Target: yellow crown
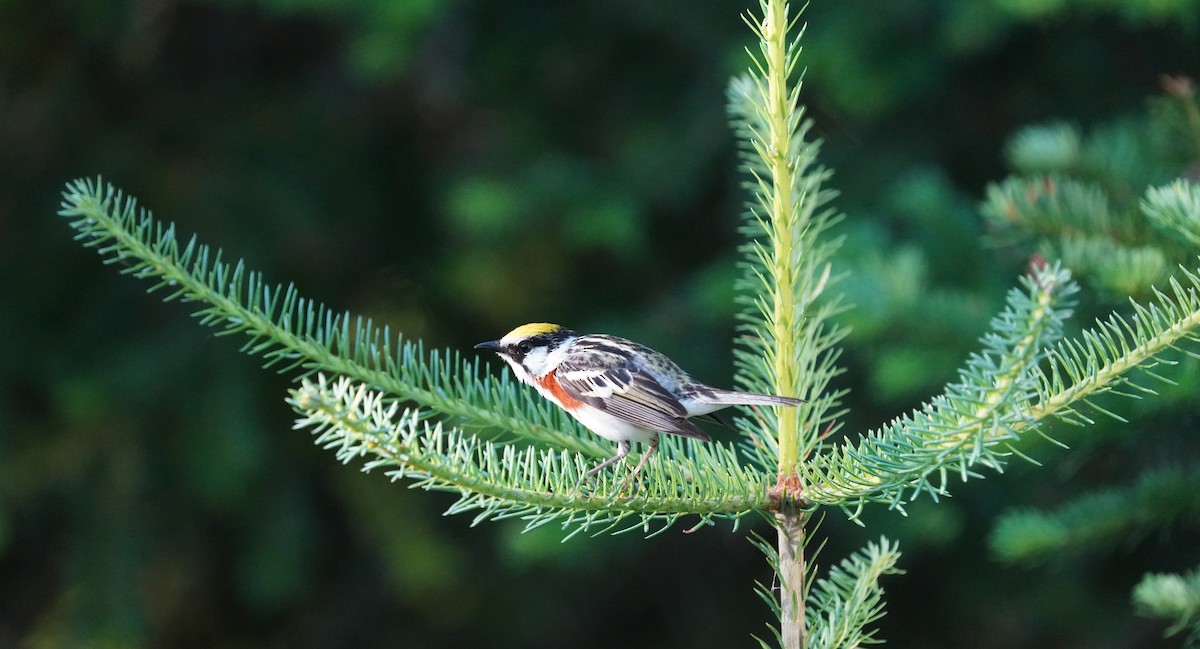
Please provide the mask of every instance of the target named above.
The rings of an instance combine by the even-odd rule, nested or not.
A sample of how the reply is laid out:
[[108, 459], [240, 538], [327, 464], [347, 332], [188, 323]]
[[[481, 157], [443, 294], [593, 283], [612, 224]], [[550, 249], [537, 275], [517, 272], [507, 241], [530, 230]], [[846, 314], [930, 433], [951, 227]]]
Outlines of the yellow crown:
[[530, 323], [520, 326], [514, 329], [505, 336], [506, 339], [520, 339], [545, 334], [552, 333], [562, 329], [560, 325], [549, 323]]

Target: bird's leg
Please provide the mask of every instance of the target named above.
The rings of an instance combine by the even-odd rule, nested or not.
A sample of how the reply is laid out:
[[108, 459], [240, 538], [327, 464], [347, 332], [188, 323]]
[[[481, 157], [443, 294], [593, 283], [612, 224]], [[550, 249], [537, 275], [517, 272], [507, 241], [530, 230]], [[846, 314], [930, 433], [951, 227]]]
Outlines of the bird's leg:
[[[628, 483], [634, 480], [649, 458], [657, 449], [660, 437], [656, 435], [649, 443], [646, 451], [632, 472], [628, 475], [623, 483]], [[636, 482], [633, 482], [634, 489], [636, 490]]]
[[577, 494], [584, 481], [588, 478], [594, 476], [616, 462], [623, 460], [631, 452], [631, 440], [622, 440], [618, 442], [617, 453], [594, 468], [586, 472], [581, 476], [574, 489], [572, 494]]

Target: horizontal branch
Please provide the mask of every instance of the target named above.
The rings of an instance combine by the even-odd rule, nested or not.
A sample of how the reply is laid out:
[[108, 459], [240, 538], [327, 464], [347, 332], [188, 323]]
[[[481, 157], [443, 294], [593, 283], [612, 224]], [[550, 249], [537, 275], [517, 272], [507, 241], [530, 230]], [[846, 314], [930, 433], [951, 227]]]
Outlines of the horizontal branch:
[[426, 353], [420, 343], [407, 342], [388, 328], [302, 297], [294, 285], [270, 285], [240, 260], [232, 265], [221, 261], [221, 252], [198, 243], [194, 236], [181, 247], [172, 224], [164, 226], [132, 199], [99, 180], [78, 180], [68, 184], [60, 214], [67, 218], [86, 247], [97, 248], [106, 263], [123, 265], [121, 272], [154, 282], [149, 291], [167, 291], [164, 301], [198, 302], [204, 305], [195, 312], [201, 323], [218, 330], [218, 335], [241, 334], [249, 338], [240, 351], [264, 358], [268, 367], [305, 376], [319, 370], [348, 377], [379, 388], [393, 397], [438, 413], [458, 428], [513, 435], [530, 442], [563, 448], [597, 457], [609, 454], [608, 446], [580, 429], [567, 415], [542, 400], [533, 400], [504, 373], [503, 378], [480, 378], [481, 361], [462, 359], [456, 351]]
[[1046, 346], [1061, 335], [1062, 322], [1068, 316], [1070, 297], [1076, 289], [1067, 272], [1054, 266], [1039, 270], [1035, 276], [1022, 278], [1023, 288], [1010, 290], [1007, 308], [993, 320], [993, 331], [984, 338], [985, 350], [970, 358], [958, 381], [924, 407], [854, 441], [848, 441], [826, 454], [814, 456], [801, 470], [806, 502], [841, 506], [856, 515], [865, 502], [883, 502], [898, 508], [917, 493], [927, 493], [935, 498], [944, 493], [949, 476], [973, 477], [975, 465], [1001, 469], [1006, 445], [1031, 423], [1025, 409], [1037, 385], [1033, 377]]
[[736, 518], [767, 506], [767, 488], [774, 477], [745, 469], [738, 462], [732, 449], [722, 444], [705, 444], [690, 440], [663, 440], [664, 445], [682, 445], [652, 456], [636, 487], [627, 484], [621, 468], [603, 472], [577, 490], [578, 478], [590, 468], [591, 461], [581, 454], [492, 443], [424, 419], [420, 410], [400, 410], [396, 404], [387, 405], [382, 394], [342, 377], [331, 383], [319, 374], [316, 380], [304, 379], [288, 401], [301, 416], [295, 427], [312, 429], [322, 447], [335, 449], [342, 462], [370, 456], [364, 470], [382, 468], [395, 479], [412, 479], [414, 487], [456, 492], [462, 497], [447, 513], [474, 513], [476, 520], [519, 518], [530, 528], [555, 522], [574, 531], [612, 531], [665, 529], [682, 518], [694, 516], [703, 524], [718, 518]]
[[1038, 371], [1039, 386], [1035, 402], [1030, 405], [1028, 414], [1031, 421], [1054, 417], [1069, 423], [1087, 423], [1091, 421], [1080, 409], [1083, 404], [1098, 409], [1088, 400], [1123, 386], [1133, 386], [1138, 393], [1150, 393], [1154, 391], [1131, 384], [1130, 373], [1136, 369], [1149, 369], [1159, 356], [1184, 344], [1200, 342], [1200, 271], [1190, 271], [1181, 267], [1182, 281], [1174, 277], [1170, 278], [1171, 295], [1155, 289], [1153, 302], [1145, 305], [1131, 301], [1133, 316], [1125, 317], [1114, 313], [1074, 339], [1059, 343], [1049, 355], [1047, 367]]

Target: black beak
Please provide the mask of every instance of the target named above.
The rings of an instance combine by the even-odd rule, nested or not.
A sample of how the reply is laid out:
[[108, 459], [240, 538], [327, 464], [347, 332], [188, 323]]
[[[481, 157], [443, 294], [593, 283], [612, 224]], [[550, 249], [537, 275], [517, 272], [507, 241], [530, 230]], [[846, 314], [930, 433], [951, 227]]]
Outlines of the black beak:
[[500, 341], [490, 341], [482, 342], [478, 344], [474, 345], [474, 349], [484, 349], [494, 351], [498, 353], [501, 349]]

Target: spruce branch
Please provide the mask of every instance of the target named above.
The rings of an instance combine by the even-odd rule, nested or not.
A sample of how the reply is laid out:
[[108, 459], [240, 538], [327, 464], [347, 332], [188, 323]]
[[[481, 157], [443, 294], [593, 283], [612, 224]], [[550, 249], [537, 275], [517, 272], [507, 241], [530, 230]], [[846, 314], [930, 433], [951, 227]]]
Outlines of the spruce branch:
[[1186, 574], [1146, 574], [1133, 590], [1132, 598], [1139, 613], [1144, 616], [1169, 620], [1173, 624], [1164, 632], [1168, 636], [1174, 635], [1185, 629], [1191, 630], [1186, 640], [1186, 647], [1200, 647], [1200, 567]]
[[1148, 189], [1141, 203], [1142, 211], [1150, 222], [1161, 231], [1193, 248], [1200, 248], [1200, 185], [1180, 179], [1167, 185]]
[[980, 209], [994, 227], [993, 237], [1000, 241], [1031, 239], [1038, 241], [1038, 251], [1043, 257], [1058, 260], [1077, 277], [1090, 280], [1094, 285], [1115, 296], [1143, 295], [1148, 287], [1166, 280], [1175, 262], [1186, 258], [1177, 242], [1154, 240], [1136, 206], [1117, 204], [1099, 182], [1050, 174], [1037, 177], [1012, 177], [988, 187], [986, 198]]
[[1112, 393], [1135, 398], [1154, 393], [1153, 389], [1136, 382], [1131, 371], [1140, 370], [1140, 376], [1166, 382], [1171, 382], [1156, 371], [1158, 364], [1168, 362], [1161, 357], [1174, 349], [1196, 356], [1196, 351], [1188, 349], [1189, 344], [1200, 343], [1200, 270], [1190, 271], [1180, 266], [1180, 276], [1169, 278], [1170, 294], [1153, 288], [1154, 300], [1145, 304], [1131, 301], [1132, 316], [1124, 316], [1115, 312], [1075, 338], [1061, 341], [1048, 354], [1046, 366], [1038, 369], [1036, 395], [1027, 413], [1032, 422], [1052, 417], [1071, 424], [1091, 424], [1088, 412], [1098, 412], [1120, 418], [1096, 404], [1094, 398], [1102, 394]]
[[895, 567], [900, 555], [898, 544], [890, 542], [884, 537], [877, 543], [871, 543], [832, 568], [828, 577], [818, 580], [809, 595], [809, 608], [820, 613], [812, 617], [807, 646], [811, 649], [823, 648], [834, 649], [881, 643], [875, 636], [876, 630], [870, 627], [884, 615], [883, 591], [879, 581], [883, 576], [901, 574], [902, 570]]
[[1051, 238], [1082, 233], [1110, 238], [1123, 243], [1130, 243], [1128, 229], [1102, 188], [1095, 182], [1065, 177], [1057, 174], [1048, 174], [1043, 176], [1025, 177], [1010, 177], [1000, 182], [989, 185], [981, 211], [1001, 235], [1005, 234]]
[[992, 331], [983, 338], [984, 350], [972, 356], [959, 374], [959, 380], [920, 409], [825, 454], [815, 456], [800, 469], [807, 502], [839, 506], [856, 516], [866, 502], [880, 502], [899, 508], [911, 497], [924, 492], [936, 498], [946, 492], [949, 477], [956, 474], [964, 479], [977, 475], [974, 468], [981, 465], [999, 471], [1018, 433], [1035, 424], [1025, 409], [1037, 386], [1036, 370], [1046, 347], [1061, 335], [1062, 323], [1070, 312], [1071, 298], [1076, 288], [1065, 269], [1049, 265], [1022, 279], [1022, 287], [1009, 291], [1006, 309], [992, 321]]
[[785, 2], [762, 2], [762, 19], [747, 16], [746, 21], [760, 41], [757, 54], [750, 52], [752, 67], [748, 73], [731, 81], [728, 91], [728, 108], [752, 198], [747, 205], [742, 230], [748, 241], [743, 247], [743, 276], [738, 286], [743, 307], [735, 354], [738, 384], [749, 390], [804, 397], [810, 401], [798, 408], [768, 413], [762, 422], [742, 420], [739, 427], [756, 446], [750, 454], [765, 470], [777, 470], [782, 477], [792, 475], [796, 465], [813, 452], [825, 427], [837, 417], [842, 392], [826, 389], [838, 372], [836, 346], [848, 332], [830, 322], [843, 309], [839, 296], [830, 290], [839, 277], [833, 273], [830, 260], [841, 241], [824, 236], [840, 217], [827, 206], [835, 194], [823, 186], [831, 173], [816, 162], [821, 142], [810, 137], [811, 125], [799, 101], [800, 82], [798, 64], [803, 33]]
[[1032, 126], [1022, 129], [1011, 139], [1006, 148], [1006, 156], [1014, 169], [1027, 175], [1050, 174], [1067, 170], [1078, 170], [1082, 164], [1084, 156], [1081, 135], [1077, 129], [1066, 123], [1057, 122], [1049, 124]]
[[1041, 256], [1061, 261], [1079, 280], [1091, 282], [1111, 298], [1146, 297], [1150, 286], [1163, 284], [1178, 263], [1187, 263], [1200, 243], [1200, 195], [1194, 183], [1178, 178], [1180, 170], [1194, 164], [1196, 152], [1191, 143], [1194, 132], [1189, 115], [1195, 106], [1191, 91], [1176, 85], [1175, 97], [1159, 97], [1151, 114], [1141, 119], [1128, 119], [1098, 127], [1085, 136], [1078, 129], [1059, 123], [1026, 127], [1013, 136], [1008, 147], [1009, 163], [1020, 174], [990, 185], [980, 210], [993, 227], [993, 239], [1004, 242], [1033, 239]]
[[[1140, 399], [1163, 391], [1178, 397], [1191, 394], [1162, 371], [1184, 355], [1200, 359], [1200, 270], [1193, 266], [1200, 241], [1200, 188], [1184, 170], [1195, 166], [1199, 133], [1194, 85], [1189, 79], [1162, 77], [1168, 97], [1158, 98], [1146, 116], [1101, 126], [1085, 138], [1074, 128], [1060, 125], [1026, 128], [1011, 140], [1010, 163], [1022, 176], [990, 186], [983, 210], [1000, 236], [1026, 236], [1035, 240], [1041, 255], [1058, 261], [1111, 297], [1132, 296], [1126, 309], [1099, 318], [1079, 335], [1052, 345], [1034, 376], [1037, 386], [1026, 409], [1031, 428], [1048, 419], [1079, 426], [1092, 425], [1098, 415], [1126, 421], [1103, 396], [1110, 395]], [[990, 540], [994, 552], [1008, 561], [1043, 561], [1063, 553], [1128, 541], [1174, 525], [1179, 519], [1196, 516], [1197, 471], [1180, 468], [1146, 472], [1131, 486], [1087, 493], [1050, 512], [1026, 510], [1004, 516]], [[1191, 625], [1190, 647], [1200, 645], [1195, 574], [1191, 575], [1148, 575], [1134, 592], [1135, 602], [1144, 614], [1175, 620], [1169, 634]]]
[[989, 538], [989, 546], [996, 555], [1005, 561], [1027, 563], [1044, 560], [1064, 552], [1112, 545], [1148, 534], [1153, 530], [1169, 529], [1183, 519], [1200, 520], [1200, 505], [1195, 496], [1200, 490], [1200, 469], [1170, 468], [1147, 472], [1130, 486], [1088, 493], [1073, 500], [1054, 511], [1023, 510], [1007, 513], [1001, 518]]
[[507, 435], [531, 442], [606, 458], [610, 449], [582, 431], [559, 409], [531, 399], [504, 373], [500, 379], [490, 372], [481, 379], [482, 363], [464, 359], [452, 351], [426, 353], [421, 344], [408, 341], [384, 327], [302, 297], [294, 285], [271, 285], [240, 260], [232, 265], [193, 236], [181, 246], [173, 225], [164, 225], [120, 191], [96, 178], [68, 182], [59, 214], [67, 218], [85, 247], [95, 248], [107, 264], [120, 264], [122, 273], [154, 282], [148, 292], [165, 291], [164, 301], [198, 302], [202, 305], [194, 313], [201, 324], [217, 329], [217, 335], [242, 335], [247, 338], [240, 351], [264, 358], [266, 367], [306, 376], [318, 370], [346, 376], [381, 389], [393, 398], [421, 406], [428, 415], [438, 414], [453, 426], [475, 432]]
[[1040, 254], [1047, 258], [1056, 258], [1066, 267], [1093, 280], [1095, 284], [1111, 294], [1123, 296], [1144, 294], [1147, 288], [1160, 283], [1169, 276], [1172, 265], [1160, 247], [1152, 245], [1140, 245], [1134, 246], [1121, 244], [1108, 237], [1077, 233], [1064, 233], [1059, 237], [1056, 246], [1039, 245]]
[[1141, 376], [1168, 381], [1155, 371], [1164, 354], [1174, 349], [1197, 355], [1186, 346], [1200, 341], [1200, 271], [1180, 270], [1182, 279], [1170, 278], [1170, 294], [1154, 290], [1155, 300], [1147, 304], [1131, 302], [1133, 316], [1127, 317], [1114, 313], [1073, 339], [1060, 340], [1062, 322], [1069, 312], [1069, 296], [1076, 290], [1064, 270], [1049, 266], [1025, 281], [1026, 291], [1010, 291], [1007, 309], [993, 323], [994, 332], [984, 339], [985, 352], [970, 359], [958, 382], [926, 406], [828, 454], [818, 455], [803, 467], [806, 499], [811, 503], [838, 505], [856, 517], [865, 502], [882, 502], [897, 508], [921, 492], [936, 498], [946, 492], [948, 476], [977, 477], [976, 465], [1000, 471], [1008, 454], [1018, 453], [1011, 444], [1019, 435], [1040, 431], [1051, 418], [1073, 424], [1090, 424], [1093, 412], [1118, 417], [1095, 403], [1095, 397], [1108, 392], [1134, 397], [1154, 392], [1134, 379], [1133, 370], [1140, 370]]
[[473, 524], [492, 519], [521, 519], [529, 529], [556, 522], [571, 535], [582, 532], [602, 533], [635, 530], [648, 534], [659, 533], [685, 517], [695, 517], [699, 526], [718, 518], [735, 518], [766, 506], [767, 477], [742, 468], [730, 446], [679, 440], [688, 450], [675, 449], [670, 459], [653, 456], [637, 489], [630, 494], [622, 473], [615, 471], [598, 474], [594, 488], [576, 489], [578, 477], [589, 468], [589, 459], [578, 453], [494, 443], [429, 420], [419, 409], [400, 409], [399, 404], [387, 400], [384, 394], [344, 377], [331, 381], [319, 373], [315, 380], [305, 377], [287, 400], [300, 415], [295, 428], [310, 428], [320, 446], [334, 450], [344, 463], [364, 458], [364, 471], [381, 469], [394, 479], [408, 479], [414, 488], [457, 492], [462, 496], [446, 513], [473, 513]]
[[[241, 351], [263, 357], [269, 367], [296, 372], [305, 380], [318, 370], [343, 377], [341, 383], [305, 381], [291, 399], [305, 426], [318, 428], [321, 443], [341, 444], [341, 458], [369, 451], [379, 456], [366, 467], [392, 466], [393, 475], [414, 478], [417, 486], [460, 491], [464, 498], [450, 511], [475, 512], [477, 520], [518, 516], [533, 526], [560, 519], [566, 529], [620, 531], [624, 522], [649, 532], [651, 520], [667, 526], [685, 516], [696, 515], [703, 524], [716, 517], [733, 518], [769, 507], [767, 475], [742, 466], [729, 446], [665, 439], [632, 496], [619, 471], [600, 477], [586, 498], [569, 492], [592, 458], [609, 456], [611, 449], [580, 429], [558, 409], [530, 395], [507, 375], [481, 377], [482, 365], [450, 351], [425, 353], [420, 343], [408, 342], [365, 319], [341, 313], [300, 297], [294, 286], [270, 286], [240, 261], [231, 266], [194, 238], [180, 247], [172, 226], [164, 226], [129, 198], [98, 180], [69, 183], [61, 214], [71, 220], [85, 246], [96, 248], [108, 263], [123, 263], [122, 273], [156, 281], [150, 290], [169, 289], [165, 299], [203, 303], [195, 315], [220, 335], [243, 334], [248, 338]], [[520, 469], [532, 462], [541, 468], [533, 473]], [[401, 416], [398, 404], [410, 405]]]

